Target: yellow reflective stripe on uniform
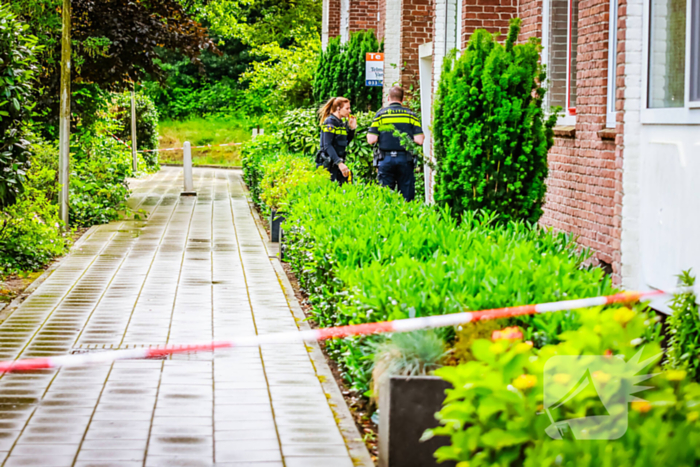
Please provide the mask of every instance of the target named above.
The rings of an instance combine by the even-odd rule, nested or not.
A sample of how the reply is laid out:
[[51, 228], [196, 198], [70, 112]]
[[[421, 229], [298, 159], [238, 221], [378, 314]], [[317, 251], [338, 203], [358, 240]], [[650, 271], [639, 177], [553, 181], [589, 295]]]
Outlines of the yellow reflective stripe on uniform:
[[396, 115], [381, 116], [381, 122], [389, 124], [394, 123], [404, 123], [413, 125], [420, 126], [420, 124], [417, 118], [409, 115], [402, 116]]
[[375, 128], [380, 126], [380, 122], [381, 118], [380, 116], [379, 119], [376, 119], [372, 122], [371, 127], [375, 127]]
[[326, 133], [330, 133], [334, 134], [345, 135], [347, 134], [347, 130], [345, 128], [341, 127], [334, 127], [330, 125], [325, 125], [323, 126], [322, 127], [322, 131]]

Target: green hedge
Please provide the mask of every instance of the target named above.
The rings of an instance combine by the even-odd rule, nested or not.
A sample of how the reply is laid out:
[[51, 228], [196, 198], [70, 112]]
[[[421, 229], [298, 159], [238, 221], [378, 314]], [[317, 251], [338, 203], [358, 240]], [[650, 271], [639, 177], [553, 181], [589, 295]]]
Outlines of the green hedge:
[[[591, 296], [614, 291], [610, 282], [600, 269], [582, 267], [587, 253], [579, 253], [572, 237], [519, 223], [494, 224], [493, 219], [474, 214], [465, 217], [459, 224], [448, 210], [416, 203], [407, 203], [396, 193], [376, 185], [355, 184], [339, 187], [325, 178], [291, 190], [291, 202], [286, 214], [285, 254], [305, 291], [309, 294], [315, 320], [321, 327], [454, 312], [462, 310], [495, 307]], [[357, 344], [362, 338], [329, 343], [330, 352], [341, 364], [346, 378], [359, 391], [367, 391], [370, 375], [369, 347]], [[556, 341], [558, 333], [578, 326], [575, 315], [553, 314], [519, 320], [527, 324], [529, 336], [541, 345]], [[278, 157], [273, 147], [270, 154], [258, 149], [244, 161], [245, 176], [254, 197], [259, 199], [260, 181], [265, 173], [265, 159]]]

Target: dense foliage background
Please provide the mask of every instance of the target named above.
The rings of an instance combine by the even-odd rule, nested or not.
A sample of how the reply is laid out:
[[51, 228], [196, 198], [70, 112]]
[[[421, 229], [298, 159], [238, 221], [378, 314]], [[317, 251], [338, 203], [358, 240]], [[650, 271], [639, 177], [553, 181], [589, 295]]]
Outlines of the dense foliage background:
[[331, 38], [326, 49], [319, 56], [313, 84], [313, 93], [316, 103], [320, 104], [333, 97], [341, 96], [350, 99], [353, 108], [361, 111], [378, 110], [382, 103], [382, 87], [365, 87], [365, 62], [366, 54], [383, 52], [383, 43], [379, 43], [373, 30], [351, 33], [349, 42], [341, 44], [341, 37]]

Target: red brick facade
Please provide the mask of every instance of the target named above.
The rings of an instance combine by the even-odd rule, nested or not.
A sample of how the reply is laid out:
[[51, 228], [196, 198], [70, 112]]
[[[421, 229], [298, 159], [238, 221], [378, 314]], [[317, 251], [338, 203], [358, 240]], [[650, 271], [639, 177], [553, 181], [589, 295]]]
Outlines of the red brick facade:
[[376, 30], [378, 21], [377, 16], [379, 4], [379, 0], [350, 0], [349, 29], [350, 32], [362, 31], [371, 29]]
[[[555, 229], [573, 233], [578, 236], [580, 244], [593, 250], [598, 263], [608, 268], [617, 284], [620, 279], [621, 201], [622, 195], [622, 127], [606, 130], [607, 107], [608, 32], [609, 0], [580, 0], [579, 8], [576, 85], [577, 89], [575, 131], [557, 130], [554, 147], [550, 150], [548, 188], [544, 215], [540, 222]], [[542, 2], [527, 2], [520, 5], [524, 32], [529, 36], [541, 36]]]
[[462, 19], [462, 49], [466, 46], [473, 32], [477, 29], [485, 29], [493, 33], [501, 33], [503, 38], [507, 35], [510, 19], [517, 16], [517, 0], [464, 0], [463, 4]]
[[402, 54], [402, 64], [404, 67], [401, 72], [401, 84], [407, 91], [412, 85], [417, 92], [419, 84], [419, 53], [418, 49], [420, 45], [431, 42], [433, 34], [433, 0], [403, 0], [402, 5], [401, 42]]
[[340, 35], [341, 11], [341, 0], [328, 0], [328, 22], [329, 26], [328, 30], [330, 38], [336, 37]]
[[524, 0], [520, 2], [518, 15], [522, 18], [522, 26], [519, 41], [524, 41], [530, 37], [541, 37], [542, 25], [542, 10], [543, 6], [541, 0]]
[[384, 38], [385, 27], [386, 7], [386, 0], [378, 0], [378, 18], [379, 18], [377, 23], [376, 34], [380, 44]]

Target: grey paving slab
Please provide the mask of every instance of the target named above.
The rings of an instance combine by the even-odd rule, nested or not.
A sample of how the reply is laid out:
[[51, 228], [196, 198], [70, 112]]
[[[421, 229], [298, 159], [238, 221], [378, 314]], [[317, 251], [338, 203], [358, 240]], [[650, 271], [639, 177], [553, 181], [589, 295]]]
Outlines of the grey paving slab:
[[[306, 346], [300, 344], [178, 355], [164, 360], [120, 361], [111, 365], [0, 375], [0, 459], [2, 465], [139, 466], [180, 465], [327, 466], [366, 465], [347, 441], [347, 428], [339, 427], [323, 386], [327, 376], [320, 377]], [[298, 329], [298, 322], [267, 244], [249, 204], [239, 170], [194, 169], [197, 197], [180, 197], [182, 183], [181, 170], [165, 167], [161, 172], [132, 182], [131, 209], [145, 211], [147, 220], [120, 221], [93, 228], [29, 298], [0, 322], [0, 359], [28, 358], [171, 344], [197, 343], [259, 333], [281, 332]]]

